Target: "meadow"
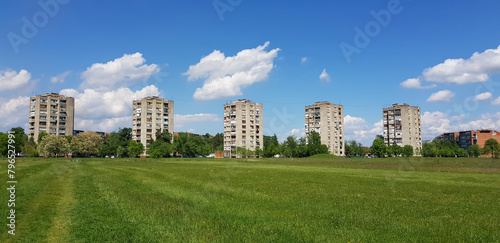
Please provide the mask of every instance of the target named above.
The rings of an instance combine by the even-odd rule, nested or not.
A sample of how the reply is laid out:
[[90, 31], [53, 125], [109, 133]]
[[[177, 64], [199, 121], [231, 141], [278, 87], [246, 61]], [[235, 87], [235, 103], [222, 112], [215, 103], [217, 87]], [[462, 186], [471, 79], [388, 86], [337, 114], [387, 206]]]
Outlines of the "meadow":
[[[0, 189], [0, 217], [3, 221], [0, 242], [270, 242], [435, 242], [500, 242], [500, 160], [481, 158], [393, 158], [379, 159], [357, 158], [333, 158], [326, 155], [313, 158], [293, 159], [241, 159], [171, 158], [167, 159], [41, 158], [18, 158], [16, 166], [16, 236], [7, 234], [9, 191]], [[0, 161], [3, 183], [7, 186], [7, 162], [4, 157]]]

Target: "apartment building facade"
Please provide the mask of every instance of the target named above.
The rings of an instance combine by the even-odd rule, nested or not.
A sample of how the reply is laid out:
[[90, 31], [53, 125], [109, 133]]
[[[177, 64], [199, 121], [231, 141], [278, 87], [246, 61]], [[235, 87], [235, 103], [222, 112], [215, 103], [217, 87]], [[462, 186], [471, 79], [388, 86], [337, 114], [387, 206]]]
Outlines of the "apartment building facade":
[[262, 132], [263, 126], [263, 105], [260, 103], [253, 102], [246, 99], [241, 99], [232, 102], [224, 104], [224, 157], [237, 157], [235, 152], [237, 147], [242, 147], [254, 151], [258, 147], [263, 150], [263, 136]]
[[316, 102], [315, 104], [305, 107], [305, 125], [306, 139], [313, 130], [319, 133], [321, 138], [321, 143], [327, 146], [330, 153], [339, 156], [345, 156], [345, 152], [344, 129], [343, 130], [344, 123], [343, 106], [324, 101], [322, 102]]
[[34, 96], [30, 98], [29, 128], [28, 133], [29, 137], [33, 137], [36, 142], [41, 131], [49, 134], [65, 136], [69, 136], [73, 135], [74, 125], [74, 107], [75, 103], [74, 98], [61, 95], [54, 93], [48, 93], [48, 94]]
[[439, 139], [452, 141], [456, 141], [459, 146], [464, 149], [468, 150], [470, 146], [477, 144], [480, 148], [484, 148], [485, 142], [489, 139], [496, 139], [500, 144], [500, 134], [498, 131], [491, 129], [483, 129], [479, 130], [471, 130], [456, 132], [444, 133], [435, 138]]
[[422, 149], [421, 115], [419, 106], [411, 106], [407, 104], [393, 104], [391, 107], [383, 108], [383, 126], [384, 132], [383, 134], [385, 143], [389, 146], [395, 144], [400, 146], [411, 145], [414, 149], [414, 154]]
[[140, 100], [133, 100], [133, 107], [132, 132], [132, 139], [143, 144], [146, 148], [152, 139], [156, 139], [156, 133], [159, 132], [167, 131], [173, 134], [174, 122], [174, 101], [167, 100], [154, 96], [150, 97], [146, 97]]

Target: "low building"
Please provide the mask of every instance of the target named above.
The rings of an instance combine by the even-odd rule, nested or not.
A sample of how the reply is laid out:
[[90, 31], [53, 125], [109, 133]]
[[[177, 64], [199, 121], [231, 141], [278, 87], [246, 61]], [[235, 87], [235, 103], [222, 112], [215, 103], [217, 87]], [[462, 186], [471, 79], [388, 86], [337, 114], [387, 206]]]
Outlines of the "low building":
[[456, 141], [459, 146], [464, 149], [468, 150], [470, 146], [477, 144], [481, 148], [485, 147], [485, 142], [490, 139], [496, 139], [500, 144], [500, 134], [498, 131], [490, 129], [483, 129], [481, 130], [472, 130], [456, 132], [446, 133], [440, 135], [435, 139], [443, 139], [451, 141]]

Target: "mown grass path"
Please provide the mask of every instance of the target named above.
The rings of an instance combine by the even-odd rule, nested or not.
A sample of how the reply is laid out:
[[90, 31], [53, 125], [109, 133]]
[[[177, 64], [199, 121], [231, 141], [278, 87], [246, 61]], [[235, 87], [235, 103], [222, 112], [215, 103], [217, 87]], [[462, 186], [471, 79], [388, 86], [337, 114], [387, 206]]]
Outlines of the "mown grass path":
[[[500, 242], [500, 161], [487, 159], [268, 159], [261, 160], [201, 159], [41, 159], [18, 159], [16, 170], [18, 182], [16, 194], [16, 236], [7, 235], [8, 190], [0, 190], [0, 215], [4, 220], [4, 230], [0, 234], [0, 242], [239, 242], [259, 242], [266, 241], [289, 242], [370, 242], [433, 241]], [[6, 171], [6, 160], [0, 160], [0, 166]], [[2, 178], [7, 181], [6, 172]]]

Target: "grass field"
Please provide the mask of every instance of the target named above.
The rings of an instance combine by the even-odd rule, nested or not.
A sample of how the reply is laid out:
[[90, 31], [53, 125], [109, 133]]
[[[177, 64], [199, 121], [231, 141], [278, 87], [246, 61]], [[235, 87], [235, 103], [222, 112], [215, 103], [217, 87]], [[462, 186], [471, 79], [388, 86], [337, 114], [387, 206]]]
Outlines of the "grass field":
[[[8, 190], [0, 190], [0, 216], [3, 220], [0, 242], [217, 242], [399, 242], [403, 241], [420, 242], [434, 241], [445, 242], [500, 242], [500, 160], [464, 158], [439, 158], [335, 159], [318, 157], [306, 159], [47, 159], [18, 158], [16, 166], [16, 236], [7, 234]], [[0, 159], [3, 182], [7, 187], [6, 159]]]

